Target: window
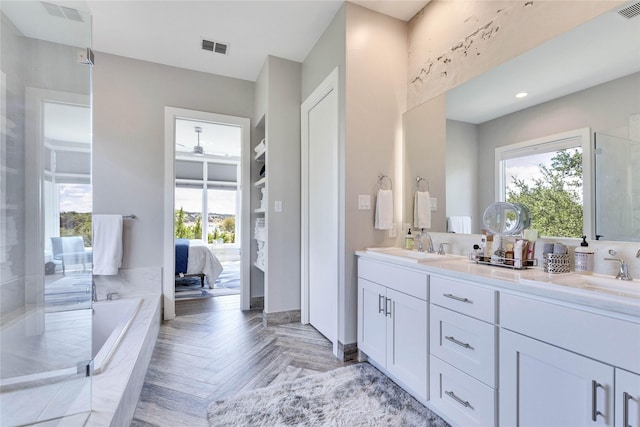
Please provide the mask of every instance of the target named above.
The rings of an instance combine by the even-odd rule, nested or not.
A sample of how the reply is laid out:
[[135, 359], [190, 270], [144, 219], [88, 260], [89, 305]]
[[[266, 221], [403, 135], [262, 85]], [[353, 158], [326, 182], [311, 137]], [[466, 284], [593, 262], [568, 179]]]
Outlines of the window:
[[[174, 234], [178, 238], [201, 239], [208, 243], [236, 244], [236, 219], [239, 206], [238, 176], [240, 157], [241, 127], [237, 126], [180, 119], [176, 119], [175, 200], [175, 215]], [[199, 149], [193, 151], [191, 147], [202, 147], [202, 154]]]
[[500, 201], [524, 204], [531, 212], [532, 221], [531, 228], [538, 230], [541, 236], [579, 238], [591, 229], [590, 164], [590, 143], [589, 130], [585, 129], [525, 142], [496, 149], [497, 181], [497, 194]]

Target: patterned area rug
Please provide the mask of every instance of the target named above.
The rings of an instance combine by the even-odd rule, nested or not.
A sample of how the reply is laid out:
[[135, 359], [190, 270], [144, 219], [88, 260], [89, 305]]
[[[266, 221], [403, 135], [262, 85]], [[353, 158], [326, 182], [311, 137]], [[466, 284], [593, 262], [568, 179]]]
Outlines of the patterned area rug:
[[209, 408], [208, 418], [210, 426], [388, 426], [415, 426], [444, 427], [449, 425], [368, 363], [361, 363], [321, 374], [305, 377], [297, 380], [243, 393], [231, 399], [212, 403]]

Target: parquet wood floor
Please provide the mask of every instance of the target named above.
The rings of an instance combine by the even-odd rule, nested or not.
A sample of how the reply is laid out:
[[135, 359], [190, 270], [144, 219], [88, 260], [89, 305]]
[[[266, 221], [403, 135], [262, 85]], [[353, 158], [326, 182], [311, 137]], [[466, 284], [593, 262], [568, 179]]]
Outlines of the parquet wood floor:
[[207, 407], [211, 401], [232, 397], [239, 392], [255, 389], [317, 373], [328, 371], [348, 364], [339, 361], [332, 355], [332, 344], [312, 327], [298, 323], [267, 327], [262, 326], [262, 311], [240, 311], [239, 296], [233, 295], [197, 300], [180, 301], [176, 303], [177, 317], [162, 324], [131, 427], [138, 427], [190, 427], [207, 426]]

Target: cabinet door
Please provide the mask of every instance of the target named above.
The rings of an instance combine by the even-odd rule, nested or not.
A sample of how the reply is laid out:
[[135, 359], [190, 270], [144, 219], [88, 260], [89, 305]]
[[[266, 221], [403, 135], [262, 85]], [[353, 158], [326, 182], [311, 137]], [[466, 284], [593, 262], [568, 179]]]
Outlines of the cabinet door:
[[640, 427], [640, 375], [628, 372], [620, 369], [616, 369], [615, 378], [616, 383], [615, 400], [615, 427]]
[[383, 366], [385, 365], [386, 333], [386, 321], [385, 310], [389, 310], [386, 301], [386, 288], [364, 279], [358, 278], [358, 347], [362, 351], [369, 357]]
[[547, 427], [594, 426], [613, 426], [613, 392], [614, 368], [576, 354], [527, 337], [504, 330], [500, 331], [500, 426], [543, 426]]
[[387, 296], [391, 304], [390, 317], [387, 323], [387, 348], [386, 367], [389, 372], [411, 389], [420, 397], [427, 400], [427, 379], [428, 357], [427, 338], [428, 334], [427, 323], [427, 317], [428, 306], [427, 302], [387, 288]]

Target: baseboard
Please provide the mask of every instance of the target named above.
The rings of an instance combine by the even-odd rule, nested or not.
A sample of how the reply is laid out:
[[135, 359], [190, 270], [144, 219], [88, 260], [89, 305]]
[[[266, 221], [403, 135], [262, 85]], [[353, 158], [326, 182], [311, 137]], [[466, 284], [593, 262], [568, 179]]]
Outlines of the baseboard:
[[250, 305], [249, 309], [252, 310], [263, 310], [264, 308], [264, 296], [260, 296], [258, 297], [251, 297], [250, 300]]
[[263, 326], [270, 326], [289, 323], [300, 322], [301, 318], [301, 310], [289, 310], [291, 311], [286, 311], [270, 313], [263, 312]]
[[338, 341], [338, 359], [344, 362], [358, 361], [359, 358], [358, 353], [357, 343], [344, 344]]

